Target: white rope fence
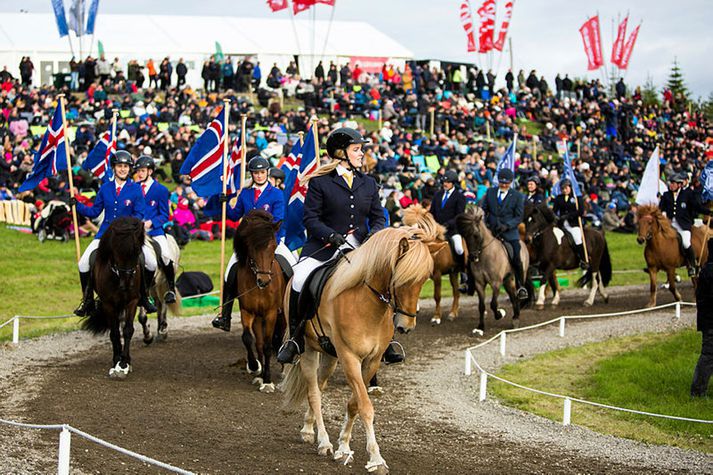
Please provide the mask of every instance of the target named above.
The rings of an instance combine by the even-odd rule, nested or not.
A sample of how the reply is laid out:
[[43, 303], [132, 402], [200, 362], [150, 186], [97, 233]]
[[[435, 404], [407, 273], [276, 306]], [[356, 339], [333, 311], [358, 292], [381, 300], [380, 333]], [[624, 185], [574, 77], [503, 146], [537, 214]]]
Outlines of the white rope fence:
[[496, 380], [520, 389], [538, 394], [563, 400], [563, 413], [562, 424], [566, 426], [571, 424], [572, 402], [618, 411], [666, 419], [709, 424], [713, 424], [713, 420], [705, 420], [660, 414], [609, 405], [545, 391], [529, 387], [507, 380], [485, 370], [476, 359], [474, 351], [495, 341], [499, 340], [499, 353], [504, 358], [507, 353], [507, 334], [531, 330], [559, 322], [559, 337], [565, 337], [566, 320], [578, 320], [615, 317], [644, 313], [668, 308], [675, 307], [674, 319], [680, 319], [682, 306], [691, 306], [695, 307], [696, 303], [684, 302], [676, 302], [667, 304], [649, 308], [620, 312], [584, 315], [567, 315], [529, 326], [515, 329], [504, 330], [480, 344], [465, 349], [465, 375], [470, 377], [475, 369], [480, 374], [479, 397], [480, 402], [487, 400], [487, 386], [489, 377]]

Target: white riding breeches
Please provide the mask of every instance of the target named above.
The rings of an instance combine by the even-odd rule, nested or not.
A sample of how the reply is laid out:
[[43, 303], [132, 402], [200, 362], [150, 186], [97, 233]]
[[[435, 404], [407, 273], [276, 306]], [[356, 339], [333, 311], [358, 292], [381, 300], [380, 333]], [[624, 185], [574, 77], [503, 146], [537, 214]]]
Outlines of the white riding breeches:
[[684, 249], [688, 249], [691, 245], [691, 231], [684, 230], [678, 223], [676, 219], [672, 219], [672, 226], [678, 233], [681, 237]]
[[583, 245], [581, 228], [578, 226], [570, 226], [566, 220], [564, 223], [564, 228], [569, 232], [573, 239], [575, 245]]
[[[94, 239], [87, 247], [79, 260], [78, 267], [80, 272], [89, 272], [90, 268], [90, 255], [99, 247], [99, 239]], [[142, 250], [144, 257], [145, 268], [151, 272], [155, 272], [157, 268], [157, 260], [154, 252], [150, 244], [144, 243]]]
[[159, 245], [161, 252], [161, 256], [163, 263], [167, 266], [171, 261], [170, 250], [168, 245], [168, 241], [165, 235], [160, 235], [158, 236], [153, 236], [152, 239]]
[[461, 236], [462, 235], [456, 234], [452, 236], [451, 235], [451, 240], [454, 246], [455, 251], [457, 255], [464, 255], [463, 240]]
[[[279, 255], [286, 259], [290, 266], [294, 266], [297, 262], [296, 258], [286, 245], [281, 241], [276, 248], [275, 253], [277, 255]], [[226, 268], [225, 277], [225, 281], [227, 282], [228, 275], [233, 267], [237, 262], [237, 257], [233, 251], [230, 258]]]
[[[293, 267], [294, 274], [292, 281], [292, 290], [300, 293], [307, 279], [314, 269], [315, 269], [325, 262], [312, 257], [306, 257], [297, 262]], [[360, 243], [350, 234], [347, 238], [347, 243], [339, 247], [342, 250], [350, 249], [351, 247], [358, 248]], [[328, 260], [333, 259], [338, 255], [338, 251], [335, 251], [333, 255]]]

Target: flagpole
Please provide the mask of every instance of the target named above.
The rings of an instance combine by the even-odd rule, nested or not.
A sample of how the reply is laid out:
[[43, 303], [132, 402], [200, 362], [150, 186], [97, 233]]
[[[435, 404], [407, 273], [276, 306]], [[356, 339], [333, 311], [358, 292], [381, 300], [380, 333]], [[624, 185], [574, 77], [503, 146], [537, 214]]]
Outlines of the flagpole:
[[[112, 110], [112, 142], [116, 143], [116, 131], [117, 123], [118, 109], [114, 108]], [[109, 172], [105, 169], [105, 173]]]
[[246, 124], [247, 118], [247, 114], [243, 114], [241, 117], [241, 146], [240, 179], [240, 183], [239, 190], [242, 191], [245, 180], [246, 164], [247, 148], [246, 150], [247, 134]]
[[[703, 258], [704, 253], [707, 246], [707, 241], [709, 236], [711, 220], [711, 215], [708, 215], [707, 218], [704, 237], [702, 243], [700, 252], [698, 260], [698, 267], [700, 268]], [[709, 202], [707, 207], [710, 212], [711, 208], [710, 203]]]
[[321, 165], [320, 147], [318, 134], [317, 127], [317, 123], [318, 121], [316, 117], [311, 118], [312, 128], [312, 132], [314, 136], [314, 142], [316, 162], [316, 167], [315, 171], [319, 169]]
[[[578, 223], [582, 237], [582, 241], [584, 253], [585, 261], [589, 265], [589, 258], [585, 234], [582, 219], [579, 213], [579, 208], [578, 197], [574, 191], [574, 187], [570, 185], [570, 189], [574, 197], [575, 207], [576, 207], [578, 218]], [[568, 145], [565, 140], [565, 151], [566, 157], [568, 154]], [[570, 167], [573, 175], [573, 170], [570, 158]]]
[[[65, 110], [65, 99], [64, 94], [59, 94], [58, 97], [61, 110], [63, 133], [65, 144], [65, 150], [67, 165], [67, 171], [69, 183], [70, 196], [73, 196], [74, 188], [71, 161], [69, 151], [69, 139], [67, 133]], [[81, 256], [81, 251], [79, 238], [78, 221], [76, 207], [74, 203], [71, 207], [75, 240], [76, 259], [78, 263]]]
[[301, 131], [299, 132], [298, 133], [300, 144], [301, 148], [302, 147], [304, 143], [304, 132]]
[[[224, 137], [223, 158], [222, 195], [225, 196], [227, 187], [228, 154], [229, 146], [229, 119], [228, 108], [230, 100], [226, 98], [223, 101], [224, 125], [225, 127], [223, 137]], [[226, 212], [227, 204], [224, 199], [221, 204], [221, 250], [220, 273], [220, 304], [223, 305], [224, 301], [224, 295], [225, 287], [224, 283], [225, 271], [225, 246], [226, 224]]]

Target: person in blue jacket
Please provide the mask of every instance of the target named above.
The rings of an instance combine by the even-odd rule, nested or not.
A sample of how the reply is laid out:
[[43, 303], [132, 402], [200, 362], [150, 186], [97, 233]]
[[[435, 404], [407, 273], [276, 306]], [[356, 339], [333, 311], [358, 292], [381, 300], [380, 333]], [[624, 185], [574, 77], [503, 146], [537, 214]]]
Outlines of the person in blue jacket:
[[[133, 162], [131, 154], [123, 150], [118, 152], [110, 159], [114, 174], [114, 179], [103, 184], [98, 191], [93, 206], [88, 206], [77, 202], [74, 196], [77, 190], [72, 190], [70, 205], [75, 204], [78, 212], [86, 217], [96, 218], [104, 211], [104, 218], [95, 238], [85, 250], [78, 264], [83, 294], [83, 299], [80, 305], [74, 312], [77, 316], [87, 316], [95, 310], [93, 284], [90, 271], [90, 255], [99, 247], [99, 240], [112, 222], [119, 217], [135, 217], [143, 220], [145, 211], [145, 200], [140, 186], [129, 178]], [[157, 310], [148, 300], [147, 285], [147, 278], [153, 279], [153, 273], [147, 271], [142, 280], [141, 299], [139, 303], [149, 314]], [[143, 245], [143, 251], [146, 268], [156, 268], [156, 258], [147, 245]]]
[[[251, 210], [260, 209], [272, 214], [274, 222], [280, 222], [284, 221], [285, 205], [283, 191], [268, 182], [269, 161], [257, 155], [248, 162], [248, 169], [252, 178], [252, 186], [243, 188], [238, 196], [234, 207], [229, 207], [226, 214], [228, 219], [238, 221]], [[233, 302], [237, 294], [237, 256], [233, 252], [226, 269], [222, 313], [211, 322], [214, 327], [225, 331], [230, 331]], [[284, 243], [285, 237], [285, 227], [281, 225], [276, 235], [278, 245], [275, 252], [286, 260], [291, 266], [297, 261]], [[228, 198], [223, 196], [222, 201]]]
[[141, 155], [134, 165], [134, 171], [136, 182], [140, 184], [145, 201], [144, 223], [145, 231], [159, 246], [161, 254], [162, 269], [166, 278], [169, 288], [163, 297], [166, 303], [176, 303], [175, 286], [175, 271], [171, 253], [163, 226], [169, 219], [169, 191], [165, 186], [152, 178], [156, 167], [153, 158], [146, 155]]

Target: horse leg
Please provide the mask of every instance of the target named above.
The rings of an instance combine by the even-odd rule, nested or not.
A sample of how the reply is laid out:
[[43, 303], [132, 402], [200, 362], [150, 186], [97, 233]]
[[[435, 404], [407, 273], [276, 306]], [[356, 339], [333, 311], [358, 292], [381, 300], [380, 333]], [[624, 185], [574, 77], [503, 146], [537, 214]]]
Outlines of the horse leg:
[[658, 269], [655, 267], [649, 266], [647, 270], [649, 274], [650, 280], [650, 297], [648, 302], [645, 307], [649, 308], [656, 306], [657, 294], [657, 275]]
[[110, 339], [112, 344], [113, 358], [112, 367], [109, 371], [109, 376], [114, 378], [115, 368], [119, 365], [122, 349], [119, 317], [115, 315], [111, 320]]
[[253, 334], [253, 326], [255, 319], [254, 315], [251, 312], [241, 309], [241, 322], [243, 327], [242, 340], [246, 349], [247, 357], [247, 372], [251, 375], [261, 373], [261, 364], [256, 358], [253, 352], [254, 337]]
[[559, 282], [556, 277], [556, 273], [553, 269], [549, 276], [549, 286], [551, 287], [553, 294], [553, 299], [551, 305], [555, 307], [559, 305], [561, 296]]
[[308, 387], [308, 400], [317, 428], [318, 454], [322, 456], [333, 454], [333, 447], [329, 440], [329, 436], [325, 427], [321, 407], [321, 392], [319, 386], [318, 373], [320, 354], [307, 348], [300, 361], [301, 370]]
[[542, 278], [540, 282], [540, 286], [538, 292], [538, 297], [535, 304], [535, 308], [538, 310], [543, 310], [546, 302], [546, 291], [548, 286], [552, 288], [553, 295], [556, 295], [556, 288], [551, 285], [552, 274], [552, 270], [548, 267], [542, 271]]
[[441, 322], [441, 309], [440, 305], [441, 301], [442, 279], [442, 276], [440, 272], [434, 272], [432, 278], [434, 285], [434, 293], [435, 307], [433, 316], [430, 322], [434, 325], [439, 325]]
[[123, 347], [119, 361], [114, 368], [114, 373], [112, 376], [124, 379], [131, 371], [130, 343], [134, 332], [133, 322], [136, 310], [136, 305], [129, 305], [124, 311], [124, 321], [122, 333], [123, 335]]
[[596, 272], [596, 276], [598, 280], [598, 290], [600, 295], [604, 300], [605, 303], [609, 303], [609, 296], [605, 289], [605, 287], [602, 279], [601, 272]]
[[[319, 359], [320, 360], [318, 372], [318, 386], [320, 391], [323, 391], [327, 383], [329, 378], [335, 370], [338, 360], [326, 354], [322, 354]], [[315, 416], [310, 405], [305, 413], [303, 427], [300, 432], [302, 440], [307, 443], [314, 443], [314, 432]]]
[[676, 268], [667, 268], [667, 274], [669, 286], [669, 290], [670, 290], [673, 296], [676, 301], [681, 301], [682, 297], [676, 286]]
[[277, 310], [273, 310], [266, 316], [265, 323], [265, 331], [263, 347], [263, 372], [262, 376], [263, 382], [259, 389], [261, 392], [272, 393], [275, 389], [275, 384], [271, 381], [270, 362], [273, 350], [272, 344], [272, 340], [278, 315]]
[[512, 278], [507, 280], [504, 284], [505, 289], [511, 303], [513, 310], [513, 328], [518, 328], [519, 324], [520, 306], [520, 302], [517, 296], [517, 290], [515, 286], [515, 280], [516, 279]]
[[350, 444], [353, 426], [358, 412], [358, 400], [354, 392], [347, 403], [345, 416], [339, 436], [339, 446], [333, 457], [336, 461], [347, 465], [352, 458], [353, 452], [350, 448]]
[[163, 299], [163, 295], [156, 298], [157, 306], [157, 334], [159, 340], [167, 340], [167, 318], [168, 306]]
[[142, 327], [143, 333], [143, 338], [144, 344], [149, 345], [153, 342], [153, 336], [151, 333], [147, 315], [145, 309], [141, 308], [139, 312], [138, 319]]
[[264, 338], [265, 330], [264, 326], [265, 322], [263, 318], [255, 318], [253, 321], [253, 327], [252, 327], [255, 339], [256, 358], [258, 365], [257, 376], [253, 379], [252, 383], [258, 385], [259, 390], [261, 390], [264, 384], [265, 364], [265, 353], [264, 348], [266, 343]]
[[495, 320], [499, 320], [506, 315], [506, 310], [498, 308], [498, 298], [502, 282], [499, 280], [495, 280], [490, 283], [492, 291], [492, 295], [490, 305], [491, 310], [493, 311]]
[[599, 283], [599, 279], [598, 277], [599, 273], [593, 271], [593, 274], [591, 282], [591, 287], [588, 298], [584, 301], [583, 305], [586, 307], [592, 306], [594, 302], [595, 297], [598, 290]]
[[479, 323], [477, 329], [481, 331], [485, 331], [485, 322], [484, 324], [486, 308], [485, 307], [485, 286], [480, 282], [476, 282], [475, 287], [479, 302], [478, 306], [479, 312]]
[[460, 296], [459, 287], [459, 275], [455, 272], [450, 272], [449, 277], [453, 295], [453, 299], [450, 314], [449, 312], [448, 319], [451, 321], [455, 320], [458, 316], [459, 310], [459, 300]]

